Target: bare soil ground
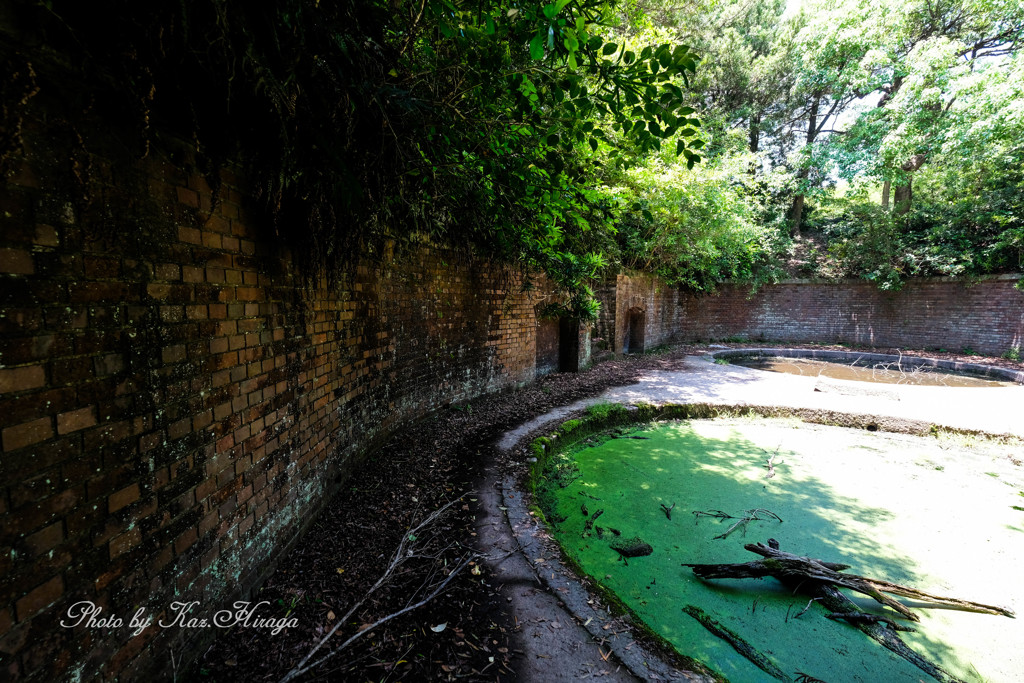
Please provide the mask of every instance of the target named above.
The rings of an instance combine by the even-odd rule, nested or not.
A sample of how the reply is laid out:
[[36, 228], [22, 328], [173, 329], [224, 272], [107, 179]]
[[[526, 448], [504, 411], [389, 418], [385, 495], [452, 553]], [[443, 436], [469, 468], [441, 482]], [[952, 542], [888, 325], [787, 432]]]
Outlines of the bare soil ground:
[[[299, 662], [353, 604], [362, 598], [383, 572], [403, 535], [431, 512], [465, 495], [422, 540], [424, 557], [411, 558], [392, 583], [376, 592], [338, 631], [320, 655], [382, 617], [402, 609], [427, 580], [437, 579], [477, 550], [474, 518], [479, 509], [474, 490], [480, 487], [483, 468], [499, 457], [494, 443], [502, 433], [553, 408], [596, 395], [610, 387], [631, 384], [648, 371], [680, 369], [684, 356], [708, 353], [707, 345], [686, 345], [662, 353], [603, 361], [582, 374], [551, 374], [530, 385], [441, 410], [428, 419], [401, 432], [357, 470], [265, 584], [255, 599], [269, 601], [271, 609], [260, 616], [295, 617], [297, 626], [273, 635], [267, 629], [239, 629], [223, 633], [200, 661], [190, 681], [278, 681]], [[389, 681], [515, 681], [520, 652], [514, 646], [528, 615], [513, 614], [487, 569], [476, 563], [458, 575], [438, 597], [422, 607], [367, 632], [344, 651], [300, 680]], [[903, 353], [1024, 369], [1024, 363], [973, 355], [901, 349]], [[774, 345], [747, 342], [719, 344], [717, 348]], [[844, 349], [849, 347], [782, 344], [773, 346]], [[885, 354], [896, 349], [870, 349]]]

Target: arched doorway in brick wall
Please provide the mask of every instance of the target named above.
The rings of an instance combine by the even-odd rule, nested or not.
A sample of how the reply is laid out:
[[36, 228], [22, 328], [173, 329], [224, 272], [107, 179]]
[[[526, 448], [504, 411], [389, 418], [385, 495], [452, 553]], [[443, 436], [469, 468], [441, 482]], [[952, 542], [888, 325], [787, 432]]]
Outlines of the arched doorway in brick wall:
[[580, 367], [580, 323], [578, 319], [566, 317], [557, 318], [539, 318], [536, 336], [536, 373], [540, 375], [556, 372], [578, 372]]
[[578, 372], [580, 368], [580, 323], [578, 319], [566, 317], [559, 318], [558, 365], [559, 372]]
[[632, 307], [626, 313], [626, 328], [623, 343], [623, 353], [643, 353], [645, 349], [646, 313], [642, 308], [636, 307]]

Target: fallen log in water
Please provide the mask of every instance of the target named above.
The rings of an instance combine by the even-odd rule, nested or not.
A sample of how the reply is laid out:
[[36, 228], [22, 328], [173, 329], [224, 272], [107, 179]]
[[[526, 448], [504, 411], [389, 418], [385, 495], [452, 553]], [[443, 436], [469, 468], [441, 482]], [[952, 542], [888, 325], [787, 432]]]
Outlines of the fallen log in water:
[[862, 614], [851, 600], [838, 589], [844, 587], [868, 595], [883, 604], [891, 607], [908, 619], [919, 622], [919, 617], [901, 603], [889, 597], [885, 593], [908, 597], [961, 610], [1014, 617], [1014, 612], [1006, 608], [957, 599], [937, 596], [886, 581], [849, 574], [840, 574], [848, 565], [799, 556], [779, 550], [777, 541], [769, 539], [770, 547], [759, 543], [744, 545], [745, 549], [763, 556], [765, 560], [736, 564], [683, 564], [692, 568], [697, 576], [703, 578], [762, 578], [770, 575], [790, 586], [795, 586], [803, 592], [819, 598], [823, 606], [830, 610], [829, 618], [842, 618], [891, 651], [905, 659], [941, 683], [964, 683], [938, 665], [926, 659], [908, 647], [898, 635], [897, 630], [910, 630], [895, 624], [891, 619]]
[[[900, 637], [898, 632], [884, 623], [852, 620], [851, 624], [887, 649], [908, 661], [941, 683], [966, 683], [961, 679], [957, 678], [937, 664], [927, 659], [910, 648]], [[809, 589], [821, 598], [821, 604], [834, 613], [857, 611], [857, 606], [834, 585], [819, 583]]]
[[737, 652], [761, 669], [775, 678], [782, 680], [790, 680], [781, 669], [777, 666], [767, 657], [734, 632], [712, 618], [703, 610], [693, 605], [687, 605], [682, 609], [704, 626], [708, 631], [729, 643]]
[[785, 581], [812, 580], [860, 592], [891, 608], [912, 621], [919, 621], [919, 617], [903, 604], [885, 594], [897, 595], [966, 611], [1015, 617], [1014, 612], [1006, 608], [953, 598], [933, 595], [919, 590], [882, 580], [850, 574], [839, 573], [849, 566], [796, 555], [758, 543], [744, 545], [745, 549], [762, 556], [764, 560], [735, 564], [683, 564], [691, 568], [698, 577], [706, 579], [729, 579], [773, 577]]

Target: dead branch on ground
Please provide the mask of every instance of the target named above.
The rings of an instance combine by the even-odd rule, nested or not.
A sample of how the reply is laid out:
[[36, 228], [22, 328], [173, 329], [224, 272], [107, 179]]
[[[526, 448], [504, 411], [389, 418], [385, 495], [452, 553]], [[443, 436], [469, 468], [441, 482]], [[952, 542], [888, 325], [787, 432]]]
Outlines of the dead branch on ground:
[[898, 635], [897, 630], [905, 630], [886, 617], [862, 614], [855, 603], [838, 589], [843, 587], [862, 592], [891, 607], [913, 621], [919, 621], [918, 617], [902, 604], [883, 595], [883, 591], [964, 610], [1015, 617], [1011, 610], [956, 599], [936, 596], [885, 581], [852, 575], [840, 574], [848, 565], [802, 557], [779, 550], [777, 542], [769, 541], [770, 547], [760, 544], [746, 544], [746, 549], [762, 556], [765, 560], [742, 564], [702, 565], [688, 564], [700, 578], [756, 578], [772, 576], [787, 584], [812, 595], [830, 612], [829, 618], [845, 620], [888, 649], [903, 658], [942, 683], [964, 683], [936, 664], [926, 659], [908, 647]]
[[768, 470], [764, 477], [765, 479], [769, 479], [774, 477], [776, 473], [774, 466], [774, 461], [778, 454], [778, 450], [777, 450], [767, 458], [767, 462], [765, 468]]
[[[450, 543], [439, 551], [424, 554], [422, 540], [418, 537], [445, 515], [454, 504], [462, 500], [467, 494], [463, 494], [432, 513], [416, 526], [403, 533], [402, 537], [386, 568], [373, 586], [349, 609], [305, 656], [279, 682], [286, 683], [319, 666], [343, 651], [359, 638], [387, 622], [425, 605], [445, 591], [455, 577], [480, 555], [470, 554], [459, 559], [454, 568], [441, 578], [445, 571], [438, 563], [444, 553], [455, 545]], [[415, 558], [432, 560], [435, 565], [421, 584], [408, 598], [404, 607], [383, 617], [364, 627], [315, 661], [309, 662], [313, 657], [360, 608], [373, 594], [397, 576], [402, 565], [408, 560]]]
[[[862, 620], [849, 622], [854, 626], [887, 649], [908, 661], [941, 683], [965, 683], [938, 665], [926, 659], [904, 643], [897, 632], [880, 622]], [[820, 583], [809, 589], [822, 596], [822, 605], [834, 613], [857, 611], [857, 605], [833, 585]]]
[[842, 613], [831, 613], [826, 615], [827, 618], [834, 620], [845, 620], [851, 624], [868, 623], [881, 623], [897, 631], [910, 632], [915, 632], [915, 629], [903, 625], [888, 617], [861, 612], [846, 612]]
[[593, 526], [597, 518], [604, 513], [604, 509], [599, 509], [586, 521], [582, 534], [581, 532], [581, 537], [585, 537]]
[[816, 597], [810, 599], [805, 607], [798, 613], [794, 617], [794, 619], [800, 618], [804, 614], [808, 611], [813, 603], [820, 600], [820, 597]]

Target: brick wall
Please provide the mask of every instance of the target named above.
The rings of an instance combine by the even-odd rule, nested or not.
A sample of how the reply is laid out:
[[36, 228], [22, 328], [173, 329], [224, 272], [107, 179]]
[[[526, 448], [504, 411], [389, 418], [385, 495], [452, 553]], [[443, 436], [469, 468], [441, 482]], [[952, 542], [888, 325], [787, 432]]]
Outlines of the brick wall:
[[65, 154], [44, 146], [53, 136], [43, 129], [29, 142], [25, 165], [0, 189], [0, 407], [2, 434], [0, 465], [0, 679], [15, 680], [147, 679], [153, 666], [169, 677], [167, 652], [191, 653], [215, 630], [151, 627], [134, 637], [124, 628], [63, 628], [71, 604], [88, 600], [127, 621], [140, 606], [159, 619], [176, 599], [221, 609], [250, 594], [363, 453], [394, 429], [439, 407], [530, 380], [535, 376], [538, 290], [522, 294], [519, 274], [425, 243], [363, 259], [338, 282], [308, 282], [248, 206], [242, 182], [227, 171], [216, 195], [202, 177], [166, 160], [129, 164], [91, 157], [87, 186], [70, 181]]
[[736, 336], [765, 341], [836, 342], [874, 346], [959, 350], [967, 348], [994, 356], [1024, 345], [1024, 292], [1014, 287], [1020, 276], [998, 276], [975, 281], [934, 278], [909, 281], [898, 292], [885, 292], [864, 281], [849, 281], [833, 284], [793, 281], [765, 287], [752, 296], [746, 286], [724, 286], [716, 294], [698, 297], [686, 296], [682, 298], [678, 320], [680, 337], [689, 340], [723, 339]]
[[602, 280], [593, 288], [596, 297], [601, 304], [598, 314], [598, 318], [592, 330], [592, 340], [596, 346], [595, 353], [614, 350], [616, 310], [616, 300], [617, 276], [612, 275]]
[[649, 350], [658, 346], [682, 341], [681, 334], [677, 319], [680, 308], [681, 295], [678, 289], [670, 287], [655, 276], [639, 273], [621, 273], [617, 276], [614, 302], [615, 318], [613, 349], [616, 353], [622, 353], [628, 344], [630, 312], [641, 311], [644, 326], [643, 339], [643, 350]]
[[754, 341], [843, 343], [875, 346], [959, 350], [969, 348], [984, 354], [1000, 355], [1012, 348], [1024, 347], [1024, 292], [1014, 287], [1020, 276], [998, 276], [969, 281], [939, 278], [912, 280], [897, 292], [884, 292], [868, 282], [851, 280], [838, 283], [791, 281], [764, 287], [752, 294], [748, 286], [724, 285], [710, 295], [681, 294], [648, 274], [619, 274], [615, 292], [603, 292], [605, 305], [614, 310], [615, 352], [621, 353], [625, 342], [630, 310], [644, 311], [646, 348], [666, 343], [744, 338]]

